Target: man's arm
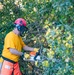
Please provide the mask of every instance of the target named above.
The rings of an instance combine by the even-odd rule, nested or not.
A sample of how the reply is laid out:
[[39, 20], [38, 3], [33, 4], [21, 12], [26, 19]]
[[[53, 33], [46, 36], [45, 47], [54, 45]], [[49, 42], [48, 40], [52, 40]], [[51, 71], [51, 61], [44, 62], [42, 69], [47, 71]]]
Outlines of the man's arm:
[[21, 56], [23, 55], [23, 52], [19, 52], [19, 51], [13, 48], [9, 48], [9, 49], [11, 53], [16, 55]]
[[24, 46], [23, 49], [26, 51], [33, 51], [38, 52], [39, 48], [33, 48], [28, 46]]
[[34, 51], [34, 48], [26, 46], [25, 46], [22, 48], [26, 51]]

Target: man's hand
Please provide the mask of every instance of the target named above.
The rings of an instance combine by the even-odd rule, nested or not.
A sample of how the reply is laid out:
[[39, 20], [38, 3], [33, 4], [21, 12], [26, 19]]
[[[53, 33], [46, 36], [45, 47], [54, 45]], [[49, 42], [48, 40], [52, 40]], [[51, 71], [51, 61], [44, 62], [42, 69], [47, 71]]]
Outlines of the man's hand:
[[38, 52], [39, 48], [34, 48], [34, 51], [37, 52]]
[[21, 59], [29, 59], [30, 57], [30, 55], [26, 53], [23, 53], [21, 57], [23, 58]]
[[24, 54], [24, 58], [29, 59], [30, 57], [30, 55], [26, 53]]

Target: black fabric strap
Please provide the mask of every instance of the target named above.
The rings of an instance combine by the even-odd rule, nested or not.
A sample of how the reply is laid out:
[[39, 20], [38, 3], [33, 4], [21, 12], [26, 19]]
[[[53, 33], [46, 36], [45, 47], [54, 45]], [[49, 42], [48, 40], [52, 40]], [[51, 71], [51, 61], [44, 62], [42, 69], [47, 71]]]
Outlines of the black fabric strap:
[[12, 63], [14, 64], [17, 63], [3, 56], [2, 57], [3, 59]]

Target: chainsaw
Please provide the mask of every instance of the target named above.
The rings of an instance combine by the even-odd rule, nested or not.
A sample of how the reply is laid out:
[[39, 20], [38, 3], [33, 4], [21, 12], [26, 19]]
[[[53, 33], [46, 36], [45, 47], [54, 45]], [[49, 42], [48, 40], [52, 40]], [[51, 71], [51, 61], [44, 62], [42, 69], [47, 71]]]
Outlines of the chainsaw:
[[[38, 50], [38, 52], [30, 52], [30, 54], [25, 54], [26, 56], [25, 58], [23, 58], [24, 61], [38, 61], [41, 60], [41, 53], [42, 53], [43, 47], [41, 46], [40, 49]], [[27, 57], [27, 58], [26, 58]]]

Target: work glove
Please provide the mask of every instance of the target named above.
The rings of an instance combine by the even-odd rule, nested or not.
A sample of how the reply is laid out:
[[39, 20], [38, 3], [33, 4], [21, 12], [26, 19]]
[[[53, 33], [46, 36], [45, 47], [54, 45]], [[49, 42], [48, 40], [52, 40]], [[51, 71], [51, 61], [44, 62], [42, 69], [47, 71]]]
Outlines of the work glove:
[[39, 48], [34, 48], [34, 51], [37, 52], [38, 52]]
[[24, 59], [29, 59], [30, 57], [31, 56], [27, 53], [23, 53], [21, 57]]
[[27, 53], [25, 53], [24, 56], [25, 59], [29, 59], [30, 57], [31, 56]]

